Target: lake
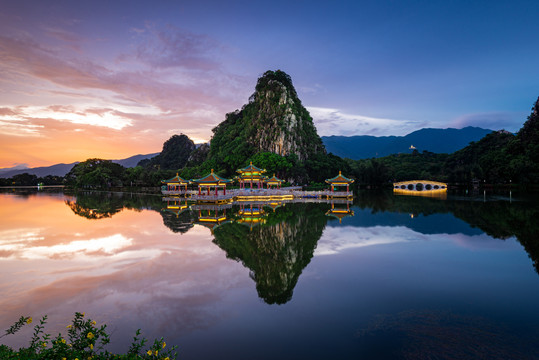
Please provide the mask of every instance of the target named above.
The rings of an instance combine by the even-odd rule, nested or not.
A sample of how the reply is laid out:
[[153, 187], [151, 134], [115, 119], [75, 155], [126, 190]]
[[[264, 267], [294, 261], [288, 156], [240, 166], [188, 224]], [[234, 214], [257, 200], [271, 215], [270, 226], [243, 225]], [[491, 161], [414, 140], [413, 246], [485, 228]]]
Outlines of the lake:
[[[95, 192], [72, 194], [50, 191], [7, 191], [0, 193], [0, 324], [2, 333], [21, 316], [48, 316], [47, 333], [64, 333], [75, 312], [83, 312], [99, 324], [107, 323], [111, 338], [110, 351], [126, 352], [138, 327], [149, 341], [163, 336], [169, 345], [178, 345], [179, 359], [530, 359], [539, 357], [539, 199], [528, 194], [502, 193], [449, 193], [446, 199], [399, 196], [389, 192], [366, 191], [358, 193], [353, 203], [329, 202], [253, 204], [213, 207], [162, 200], [161, 196]], [[29, 344], [33, 328], [27, 325], [19, 333], [2, 338], [1, 343], [16, 347]]]

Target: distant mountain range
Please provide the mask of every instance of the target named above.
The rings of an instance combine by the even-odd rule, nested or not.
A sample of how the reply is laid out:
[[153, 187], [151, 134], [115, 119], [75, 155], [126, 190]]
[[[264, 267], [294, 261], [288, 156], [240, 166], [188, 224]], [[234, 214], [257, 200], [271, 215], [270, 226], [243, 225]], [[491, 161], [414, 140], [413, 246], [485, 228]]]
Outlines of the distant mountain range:
[[[461, 129], [450, 128], [446, 129], [436, 129], [428, 128], [419, 130], [404, 136], [383, 136], [379, 137], [366, 135], [358, 136], [325, 136], [321, 137], [327, 151], [344, 158], [348, 158], [356, 160], [360, 159], [382, 157], [399, 153], [410, 153], [415, 149], [421, 152], [425, 150], [436, 153], [452, 153], [465, 147], [471, 142], [480, 140], [492, 130], [475, 127], [466, 127]], [[46, 167], [24, 168], [19, 165], [11, 168], [0, 169], [0, 178], [9, 178], [22, 173], [27, 173], [42, 177], [49, 175], [58, 176], [65, 176], [77, 162], [67, 164], [57, 164]], [[153, 158], [161, 153], [153, 153], [144, 155], [139, 154], [128, 158], [112, 161], [126, 167], [135, 167], [141, 160]]]
[[393, 154], [404, 153], [410, 153], [415, 149], [421, 152], [425, 150], [435, 153], [452, 153], [466, 147], [470, 142], [480, 140], [486, 135], [492, 132], [492, 130], [475, 127], [467, 127], [460, 129], [449, 128], [447, 129], [439, 129], [427, 128], [416, 131], [404, 136], [383, 136], [379, 137], [366, 135], [360, 136], [323, 136], [322, 139], [327, 151], [344, 158], [348, 158], [356, 160], [361, 159], [383, 157]]
[[[0, 169], [0, 178], [10, 178], [16, 175], [27, 173], [40, 177], [44, 177], [48, 175], [57, 176], [65, 176], [78, 162], [67, 164], [62, 163], [46, 167], [27, 168], [23, 168], [19, 165], [11, 168], [4, 168]], [[141, 154], [118, 160], [112, 160], [112, 162], [117, 163], [127, 168], [136, 166], [140, 160], [151, 158], [159, 154], [160, 153], [151, 153], [153, 154], [141, 155]]]

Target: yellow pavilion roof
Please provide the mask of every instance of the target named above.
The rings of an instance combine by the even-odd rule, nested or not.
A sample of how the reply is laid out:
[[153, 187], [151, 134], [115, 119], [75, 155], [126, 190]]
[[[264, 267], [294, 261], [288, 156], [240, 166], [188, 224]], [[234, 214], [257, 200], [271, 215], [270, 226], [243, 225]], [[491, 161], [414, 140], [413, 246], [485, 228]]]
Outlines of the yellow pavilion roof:
[[356, 180], [348, 178], [342, 175], [341, 171], [339, 171], [339, 174], [333, 178], [327, 179], [324, 181], [329, 184], [344, 185], [353, 183]]

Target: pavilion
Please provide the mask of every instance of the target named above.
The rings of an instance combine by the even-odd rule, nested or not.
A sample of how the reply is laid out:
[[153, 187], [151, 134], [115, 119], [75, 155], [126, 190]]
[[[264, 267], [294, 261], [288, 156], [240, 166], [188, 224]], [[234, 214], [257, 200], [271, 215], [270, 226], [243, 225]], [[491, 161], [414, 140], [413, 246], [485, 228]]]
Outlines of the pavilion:
[[326, 179], [325, 182], [331, 185], [331, 191], [334, 192], [336, 187], [342, 186], [346, 186], [346, 191], [348, 194], [349, 190], [349, 185], [353, 183], [355, 179], [351, 179], [346, 177], [342, 175], [341, 171], [339, 171], [339, 175], [336, 176], [330, 179]]
[[269, 190], [270, 186], [275, 186], [280, 189], [281, 185], [283, 181], [275, 176], [275, 174], [273, 174], [273, 176], [265, 181]]
[[166, 184], [167, 190], [168, 191], [180, 191], [182, 186], [184, 186], [186, 191], [187, 191], [187, 186], [189, 183], [189, 181], [182, 178], [176, 172], [176, 176], [170, 179], [161, 181], [162, 184]]
[[250, 165], [240, 169], [236, 170], [239, 174], [237, 178], [240, 184], [240, 189], [245, 189], [245, 183], [249, 183], [251, 190], [253, 187], [253, 182], [257, 184], [258, 189], [263, 188], [263, 183], [265, 178], [262, 174], [267, 170], [259, 168], [255, 166], [250, 161]]
[[192, 183], [196, 183], [198, 186], [199, 195], [202, 195], [202, 189], [207, 188], [207, 195], [210, 195], [210, 190], [212, 187], [215, 188], [215, 195], [218, 196], [218, 190], [221, 186], [223, 189], [223, 194], [226, 195], [226, 184], [230, 183], [232, 180], [227, 179], [223, 178], [216, 174], [215, 174], [213, 169], [211, 169], [211, 173], [203, 178], [190, 180]]

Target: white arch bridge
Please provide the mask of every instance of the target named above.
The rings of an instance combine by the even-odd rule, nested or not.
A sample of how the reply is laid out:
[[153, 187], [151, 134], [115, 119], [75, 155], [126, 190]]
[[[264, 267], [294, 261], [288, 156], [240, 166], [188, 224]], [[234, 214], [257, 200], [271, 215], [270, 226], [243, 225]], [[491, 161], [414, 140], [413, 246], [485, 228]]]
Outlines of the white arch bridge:
[[433, 181], [425, 180], [409, 180], [411, 181], [406, 181], [393, 183], [393, 190], [409, 191], [418, 192], [439, 191], [443, 191], [447, 190], [447, 184], [445, 183]]

